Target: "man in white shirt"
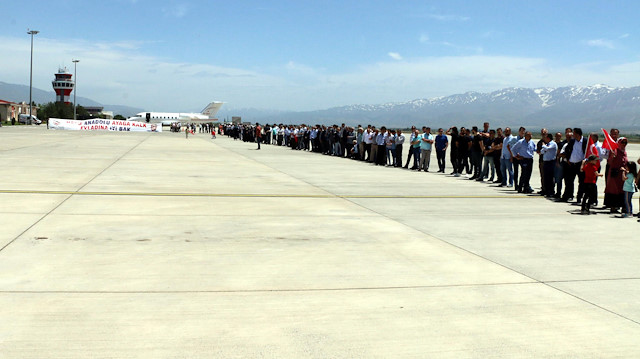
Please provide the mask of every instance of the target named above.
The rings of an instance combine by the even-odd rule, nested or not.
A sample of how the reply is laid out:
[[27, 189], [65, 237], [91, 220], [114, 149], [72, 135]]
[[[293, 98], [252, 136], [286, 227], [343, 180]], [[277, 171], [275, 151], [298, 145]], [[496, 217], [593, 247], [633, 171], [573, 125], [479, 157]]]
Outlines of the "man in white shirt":
[[430, 158], [432, 145], [434, 141], [433, 137], [430, 132], [430, 127], [423, 127], [423, 131], [422, 138], [420, 144], [421, 153], [419, 170], [422, 170], [429, 173]]
[[280, 125], [278, 129], [277, 130], [277, 144], [278, 146], [282, 146], [284, 141], [285, 130], [283, 125]]
[[371, 155], [372, 135], [372, 129], [370, 124], [365, 131], [363, 135], [364, 151], [362, 155], [364, 159], [364, 153], [366, 153], [366, 160], [367, 162], [371, 162]]
[[395, 157], [394, 155], [395, 161], [394, 166], [397, 167], [402, 167], [402, 159], [403, 145], [405, 141], [405, 137], [400, 129], [397, 130], [397, 135], [395, 141]]
[[386, 161], [386, 142], [388, 135], [386, 127], [382, 126], [379, 133], [376, 136], [375, 141], [377, 145], [377, 156], [375, 160], [376, 165], [385, 165]]

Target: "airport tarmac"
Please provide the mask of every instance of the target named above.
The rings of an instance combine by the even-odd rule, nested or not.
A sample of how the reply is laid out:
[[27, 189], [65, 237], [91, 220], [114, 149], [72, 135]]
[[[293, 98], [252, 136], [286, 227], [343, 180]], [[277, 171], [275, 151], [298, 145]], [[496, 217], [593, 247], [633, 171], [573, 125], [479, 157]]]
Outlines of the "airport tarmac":
[[[41, 126], [0, 127], [0, 358], [638, 358], [640, 352], [640, 224], [634, 219], [615, 218], [602, 211], [590, 216], [574, 215], [579, 207], [446, 175], [378, 167], [370, 164], [265, 145], [258, 152], [254, 144], [200, 134], [185, 139], [184, 134], [53, 131]], [[629, 145], [630, 160], [640, 157], [640, 145]], [[539, 180], [536, 171], [531, 180], [535, 187]]]

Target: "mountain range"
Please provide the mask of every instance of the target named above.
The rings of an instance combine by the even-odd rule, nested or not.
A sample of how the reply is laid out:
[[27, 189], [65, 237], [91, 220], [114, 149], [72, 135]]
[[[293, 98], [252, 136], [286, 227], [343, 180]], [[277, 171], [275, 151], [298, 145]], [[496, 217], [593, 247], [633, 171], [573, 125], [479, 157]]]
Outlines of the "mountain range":
[[594, 129], [614, 127], [629, 130], [640, 130], [640, 87], [616, 88], [603, 85], [592, 86], [573, 86], [554, 88], [507, 88], [489, 93], [472, 92], [428, 99], [418, 99], [405, 102], [374, 105], [354, 105], [338, 107], [318, 111], [281, 113], [274, 116], [263, 116], [262, 121], [289, 123], [360, 124], [385, 125], [389, 127], [408, 127], [412, 125], [438, 127], [482, 125], [485, 121], [491, 122], [492, 127], [505, 126], [522, 126], [534, 128], [547, 127], [554, 129], [579, 126], [585, 129]]
[[[419, 99], [403, 102], [372, 105], [351, 105], [307, 112], [289, 112], [272, 109], [237, 109], [223, 106], [217, 117], [221, 119], [242, 116], [243, 121], [278, 123], [337, 124], [344, 123], [352, 125], [362, 124], [385, 125], [389, 127], [431, 126], [447, 128], [454, 125], [463, 126], [481, 125], [486, 121], [491, 122], [491, 127], [522, 126], [533, 128], [547, 127], [551, 129], [580, 126], [584, 129], [594, 129], [616, 127], [622, 130], [640, 130], [640, 87], [619, 88], [602, 85], [587, 86], [572, 86], [553, 88], [507, 88], [488, 93], [471, 92], [427, 99]], [[0, 82], [0, 99], [17, 102], [28, 100], [29, 86]], [[127, 117], [143, 111], [144, 109], [118, 105], [104, 105], [88, 98], [77, 97], [78, 104], [85, 106], [102, 106], [107, 110]], [[37, 103], [46, 103], [55, 100], [55, 93], [34, 88], [32, 98]]]

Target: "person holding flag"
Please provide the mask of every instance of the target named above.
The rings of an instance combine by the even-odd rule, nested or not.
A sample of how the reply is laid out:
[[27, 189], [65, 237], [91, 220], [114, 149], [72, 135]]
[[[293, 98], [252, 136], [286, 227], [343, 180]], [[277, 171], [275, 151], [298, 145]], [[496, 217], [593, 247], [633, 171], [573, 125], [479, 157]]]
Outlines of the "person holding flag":
[[604, 142], [602, 146], [603, 148], [613, 152], [614, 151], [618, 148], [617, 139], [618, 141], [619, 131], [616, 129], [611, 129], [611, 134], [606, 131], [606, 130], [602, 128], [601, 130], [603, 131], [604, 137]]
[[624, 195], [623, 186], [624, 182], [623, 175], [623, 168], [627, 165], [628, 161], [626, 150], [627, 139], [623, 137], [619, 138], [615, 147], [612, 143], [608, 143], [610, 138], [605, 131], [605, 145], [612, 149], [608, 161], [610, 168], [607, 174], [607, 180], [605, 190], [604, 206], [610, 208], [611, 213], [618, 213], [618, 208], [624, 207]]
[[[604, 136], [604, 142], [602, 146], [604, 153], [602, 158], [606, 158], [608, 160], [610, 153], [617, 148], [617, 141], [619, 134], [619, 130], [614, 128], [611, 129], [609, 133], [604, 129], [602, 129]], [[610, 166], [609, 161], [607, 161], [607, 164], [605, 168], [605, 185], [607, 180], [608, 174], [610, 170]]]
[[[597, 136], [596, 134], [592, 133], [589, 137], [585, 152], [585, 159], [588, 159], [591, 155], [596, 156], [600, 161], [600, 154], [596, 146]], [[594, 135], [596, 136], [594, 140]]]
[[[585, 162], [588, 158], [595, 157], [599, 163], [597, 169], [598, 175], [601, 170], [600, 162], [601, 163], [603, 159], [603, 151], [601, 147], [599, 147], [598, 136], [596, 133], [591, 133], [589, 136], [589, 140], [585, 152]], [[584, 189], [586, 192], [587, 184], [588, 183], [590, 188], [592, 183], [595, 187], [595, 191], [596, 195], [590, 196], [590, 206], [597, 206], [598, 202], [597, 197], [597, 186], [595, 182], [585, 182]]]
[[581, 214], [586, 215], [590, 214], [590, 207], [592, 203], [594, 203], [597, 196], [597, 187], [596, 185], [597, 177], [604, 176], [599, 173], [600, 167], [600, 162], [597, 156], [592, 153], [582, 164], [580, 171], [584, 173], [584, 197], [582, 201]]

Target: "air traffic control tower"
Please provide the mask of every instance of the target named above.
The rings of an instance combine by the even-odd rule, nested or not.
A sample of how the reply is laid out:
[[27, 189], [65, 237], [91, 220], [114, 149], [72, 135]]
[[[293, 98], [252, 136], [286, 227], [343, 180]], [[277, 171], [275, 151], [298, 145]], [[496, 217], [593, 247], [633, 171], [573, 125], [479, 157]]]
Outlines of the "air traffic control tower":
[[69, 104], [70, 102], [70, 94], [74, 87], [74, 83], [72, 79], [72, 74], [68, 73], [66, 68], [59, 68], [58, 73], [55, 74], [55, 78], [52, 82], [53, 89], [56, 93], [56, 102], [63, 102]]

